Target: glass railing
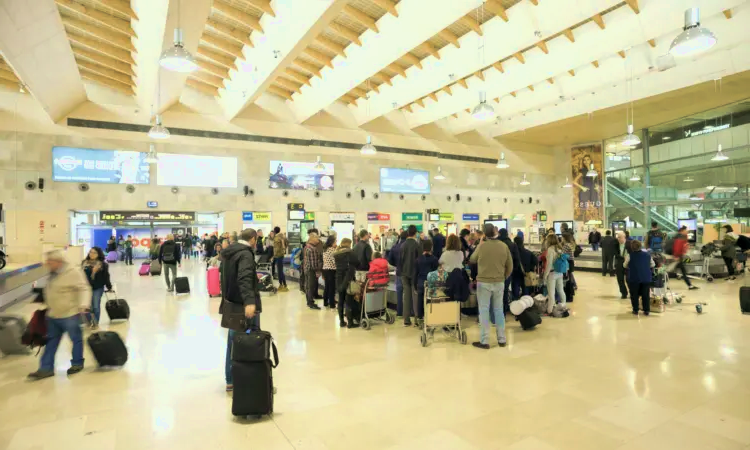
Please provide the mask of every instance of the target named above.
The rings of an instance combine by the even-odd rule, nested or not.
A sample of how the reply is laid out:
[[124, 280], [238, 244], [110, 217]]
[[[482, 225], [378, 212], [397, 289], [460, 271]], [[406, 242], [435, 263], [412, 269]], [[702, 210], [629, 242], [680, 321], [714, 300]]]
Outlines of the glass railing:
[[[635, 191], [626, 192], [613, 184], [615, 183], [610, 183], [608, 186], [609, 195], [612, 195], [625, 204], [626, 207], [635, 208], [642, 216], [640, 223], [645, 223], [645, 208], [642, 197], [638, 198], [630, 193]], [[677, 231], [677, 220], [673, 215], [667, 212], [659, 212], [652, 210], [650, 213], [651, 220], [656, 222], [663, 230], [670, 231]]]

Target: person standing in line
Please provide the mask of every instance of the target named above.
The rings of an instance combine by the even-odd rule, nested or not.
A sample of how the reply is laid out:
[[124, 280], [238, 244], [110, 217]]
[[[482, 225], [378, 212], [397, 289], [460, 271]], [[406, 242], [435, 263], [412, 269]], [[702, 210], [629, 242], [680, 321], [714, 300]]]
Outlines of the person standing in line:
[[434, 228], [432, 236], [432, 244], [433, 254], [436, 258], [440, 259], [446, 244], [446, 238], [441, 232], [439, 228]]
[[400, 250], [401, 254], [398, 263], [397, 269], [401, 276], [401, 283], [403, 290], [403, 308], [404, 326], [411, 326], [411, 316], [413, 312], [413, 302], [416, 272], [416, 265], [421, 249], [421, 241], [418, 241], [416, 225], [409, 225], [407, 232], [407, 238]]
[[225, 365], [226, 391], [233, 391], [233, 384], [231, 358], [233, 339], [235, 332], [243, 332], [247, 330], [256, 331], [260, 330], [260, 315], [262, 311], [262, 307], [255, 262], [255, 256], [253, 252], [258, 237], [255, 229], [249, 228], [242, 231], [237, 243], [230, 244], [221, 251], [222, 264], [220, 269], [222, 298], [220, 312], [223, 316], [222, 325], [227, 324], [228, 331]]
[[624, 266], [625, 259], [629, 254], [629, 246], [624, 233], [618, 231], [617, 236], [617, 252], [615, 255], [615, 270], [618, 284], [621, 295], [621, 299], [627, 299], [629, 295], [626, 282], [626, 270]]
[[308, 234], [308, 239], [304, 249], [304, 268], [307, 305], [310, 309], [317, 310], [321, 309], [315, 302], [315, 295], [318, 287], [317, 278], [321, 276], [323, 263], [322, 254], [319, 249], [320, 240], [317, 233], [313, 232]]
[[387, 258], [390, 265], [396, 267], [395, 275], [396, 277], [397, 312], [397, 317], [401, 317], [403, 314], [403, 297], [404, 289], [401, 280], [401, 276], [399, 268], [402, 250], [402, 247], [407, 238], [407, 231], [402, 231], [397, 242], [392, 248]]
[[563, 307], [565, 306], [567, 301], [564, 289], [564, 277], [568, 270], [561, 272], [556, 271], [554, 267], [556, 260], [561, 257], [564, 253], [562, 246], [558, 238], [554, 233], [547, 236], [546, 262], [545, 266], [544, 277], [547, 287], [548, 293], [547, 310], [547, 314], [551, 314], [555, 305], [556, 298], [559, 298]]
[[82, 268], [90, 285], [92, 292], [90, 307], [90, 313], [88, 316], [92, 329], [98, 329], [101, 312], [101, 299], [104, 293], [105, 287], [108, 291], [112, 291], [112, 285], [110, 279], [110, 275], [103, 251], [100, 247], [92, 247], [87, 256], [82, 263]]
[[182, 242], [182, 255], [189, 260], [192, 254], [192, 236], [189, 234], [187, 234], [183, 237]]
[[513, 269], [513, 258], [507, 245], [496, 238], [495, 227], [487, 222], [484, 226], [484, 238], [478, 245], [470, 257], [470, 262], [477, 265], [477, 287], [476, 291], [480, 320], [480, 341], [471, 343], [476, 348], [489, 349], [490, 308], [494, 310], [497, 343], [501, 348], [506, 346], [504, 307], [503, 305], [504, 285], [506, 280], [511, 276]]
[[657, 222], [653, 221], [651, 223], [651, 229], [648, 233], [646, 237], [646, 248], [650, 249], [653, 252], [663, 253], [663, 246], [665, 238], [665, 234], [659, 229]]
[[323, 260], [323, 274], [324, 284], [323, 307], [328, 307], [331, 309], [336, 309], [336, 263], [334, 257], [334, 253], [337, 247], [335, 235], [329, 235], [324, 245]]
[[463, 251], [465, 260], [468, 260], [470, 256], [471, 252], [471, 247], [467, 237], [471, 236], [472, 233], [466, 229], [462, 229], [459, 233], [459, 237], [461, 246], [461, 250]]
[[699, 288], [693, 285], [692, 284], [687, 274], [686, 265], [685, 267], [689, 247], [688, 238], [687, 240], [688, 231], [686, 226], [682, 226], [678, 231], [678, 234], [674, 240], [673, 251], [673, 255], [678, 261], [675, 267], [675, 272], [679, 269], [686, 284], [691, 291]]
[[439, 259], [439, 261], [446, 273], [450, 274], [455, 268], [463, 269], [465, 257], [461, 245], [459, 237], [454, 234], [448, 236], [445, 249]]
[[283, 269], [283, 262], [288, 246], [288, 242], [285, 236], [281, 231], [280, 227], [276, 226], [274, 229], [273, 250], [274, 262], [278, 276], [279, 286], [278, 292], [288, 292], [288, 288], [286, 282], [286, 278]]
[[624, 263], [624, 267], [628, 269], [628, 279], [632, 310], [633, 315], [638, 315], [639, 309], [639, 298], [645, 316], [650, 315], [650, 291], [652, 279], [652, 270], [655, 266], [655, 262], [649, 253], [642, 250], [641, 241], [633, 240], [630, 245], [632, 251]]
[[735, 266], [734, 261], [736, 257], [737, 249], [737, 243], [736, 245], [737, 238], [733, 231], [732, 226], [727, 224], [723, 226], [725, 234], [722, 240], [722, 245], [720, 249], [722, 258], [724, 261], [728, 271], [728, 276], [727, 280], [736, 280], [735, 271]]
[[514, 241], [519, 251], [520, 263], [522, 268], [521, 289], [521, 295], [530, 295], [530, 286], [526, 286], [525, 273], [535, 273], [538, 263], [538, 258], [529, 250], [525, 248], [523, 238], [520, 236], [515, 236]]
[[[158, 259], [162, 265], [165, 277], [165, 281], [167, 285], [167, 292], [174, 292], [174, 282], [177, 275], [177, 266], [181, 264], [181, 256], [180, 247], [175, 243], [173, 234], [168, 234], [165, 241], [161, 246], [159, 250]], [[172, 276], [170, 279], [170, 273], [171, 272]]]
[[[338, 249], [334, 254], [334, 258], [336, 266], [336, 289], [339, 295], [338, 310], [340, 323], [340, 327], [354, 328], [359, 326], [359, 315], [355, 314], [355, 307], [357, 302], [347, 292], [350, 284], [355, 278], [357, 263], [351, 248], [352, 240], [348, 238], [343, 238]], [[347, 313], [348, 323], [344, 318], [344, 312], [345, 308]]]
[[427, 240], [422, 242], [422, 253], [418, 258], [416, 264], [416, 298], [414, 302], [415, 318], [415, 325], [417, 328], [421, 327], [424, 319], [424, 295], [425, 283], [430, 272], [437, 270], [440, 264], [438, 260], [432, 253], [432, 241]]
[[[263, 254], [264, 252], [264, 240], [263, 231], [259, 229], [257, 232], [256, 244], [255, 253], [258, 256]], [[229, 239], [229, 235], [227, 233], [227, 239]]]
[[509, 305], [511, 301], [520, 298], [520, 287], [521, 283], [520, 278], [523, 278], [520, 260], [520, 254], [516, 245], [510, 239], [507, 229], [503, 228], [498, 231], [499, 234], [498, 239], [508, 247], [512, 258], [513, 267], [513, 271], [509, 278], [505, 281], [504, 286], [503, 300], [505, 311], [509, 311]]
[[370, 234], [364, 229], [359, 232], [360, 241], [355, 246], [353, 250], [357, 261], [357, 268], [356, 281], [363, 283], [366, 281], [366, 274], [369, 269], [370, 262], [372, 259], [373, 248], [370, 244]]
[[611, 230], [606, 230], [605, 235], [602, 239], [601, 243], [602, 253], [602, 276], [608, 275], [613, 276], [614, 272], [614, 258], [617, 253], [617, 240], [610, 234], [612, 234]]
[[128, 235], [126, 240], [124, 243], [125, 257], [125, 261], [126, 265], [133, 265], [133, 246], [132, 239], [131, 235]]
[[53, 250], [45, 254], [45, 265], [49, 272], [49, 279], [43, 290], [43, 294], [47, 308], [46, 315], [48, 338], [40, 363], [38, 370], [29, 374], [27, 379], [34, 381], [54, 376], [55, 355], [63, 335], [67, 333], [73, 344], [72, 351], [71, 367], [67, 370], [67, 375], [73, 375], [82, 371], [84, 367], [84, 360], [83, 337], [80, 324], [80, 313], [87, 311], [92, 298], [91, 289], [82, 270], [66, 261], [61, 251]]
[[107, 253], [112, 252], [117, 250], [117, 245], [114, 237], [110, 237], [107, 243], [106, 251]]

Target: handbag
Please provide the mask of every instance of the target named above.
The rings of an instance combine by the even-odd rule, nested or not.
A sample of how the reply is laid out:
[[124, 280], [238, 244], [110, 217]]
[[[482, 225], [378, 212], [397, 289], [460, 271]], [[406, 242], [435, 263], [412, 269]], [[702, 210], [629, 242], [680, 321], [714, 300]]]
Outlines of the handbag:
[[355, 296], [355, 299], [358, 299], [358, 297], [361, 293], [361, 284], [357, 281], [350, 281], [348, 286], [347, 289], [347, 294]]
[[524, 278], [525, 286], [530, 287], [537, 287], [539, 284], [539, 276], [537, 273], [533, 272], [527, 272], [524, 274]]
[[245, 331], [247, 328], [247, 324], [244, 305], [234, 303], [222, 300], [220, 311], [222, 315], [221, 324], [222, 328], [230, 329], [236, 331]]

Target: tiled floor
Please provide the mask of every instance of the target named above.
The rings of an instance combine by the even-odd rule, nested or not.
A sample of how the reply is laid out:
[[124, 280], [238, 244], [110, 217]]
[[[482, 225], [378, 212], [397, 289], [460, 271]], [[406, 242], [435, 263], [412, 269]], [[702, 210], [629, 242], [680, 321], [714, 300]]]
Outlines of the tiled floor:
[[[224, 392], [223, 367], [227, 332], [219, 327], [218, 300], [206, 297], [204, 270], [187, 262], [183, 270], [191, 279], [191, 296], [167, 296], [162, 279], [137, 277], [135, 269], [118, 264], [111, 268], [121, 295], [129, 301], [132, 312], [131, 322], [110, 326], [105, 317], [102, 328], [115, 330], [126, 339], [131, 359], [121, 371], [97, 372], [87, 351], [87, 371], [69, 379], [64, 375], [69, 363], [69, 344], [60, 349], [56, 377], [31, 384], [23, 378], [36, 367], [36, 357], [6, 357], [0, 360], [0, 449], [244, 449], [522, 449], [535, 450], [558, 449], [750, 449], [750, 317], [740, 315], [736, 291], [742, 281], [703, 284], [685, 300], [710, 302], [699, 316], [691, 305], [670, 306], [664, 314], [636, 318], [629, 314], [629, 305], [619, 300], [615, 280], [588, 273], [577, 273], [580, 288], [569, 319], [546, 319], [535, 331], [523, 332], [514, 321], [508, 325], [509, 347], [484, 351], [439, 338], [428, 348], [421, 348], [417, 330], [378, 324], [371, 331], [339, 329], [335, 312], [309, 311], [297, 290], [264, 299], [262, 327], [274, 333], [282, 361], [274, 375], [278, 391], [273, 418], [250, 424], [237, 421], [230, 414], [231, 397]], [[468, 318], [470, 341], [479, 335], [475, 323]], [[34, 307], [22, 304], [10, 312], [29, 314]], [[684, 293], [684, 284], [673, 281], [673, 286]]]

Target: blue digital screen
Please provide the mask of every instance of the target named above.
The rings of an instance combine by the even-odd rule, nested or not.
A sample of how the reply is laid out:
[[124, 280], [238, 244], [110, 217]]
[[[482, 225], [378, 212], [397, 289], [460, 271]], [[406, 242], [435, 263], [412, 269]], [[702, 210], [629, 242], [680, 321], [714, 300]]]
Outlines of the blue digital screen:
[[309, 190], [321, 190], [330, 191], [334, 189], [334, 164], [330, 163], [322, 163], [294, 162], [272, 160], [270, 163], [269, 176], [269, 188], [274, 189]]
[[60, 182], [76, 182], [122, 184], [148, 184], [150, 180], [149, 175], [149, 164], [144, 161], [146, 153], [131, 151], [101, 150], [55, 146], [52, 150], [53, 158], [53, 181]]
[[387, 193], [422, 194], [430, 194], [429, 171], [394, 168], [380, 168], [380, 192]]

